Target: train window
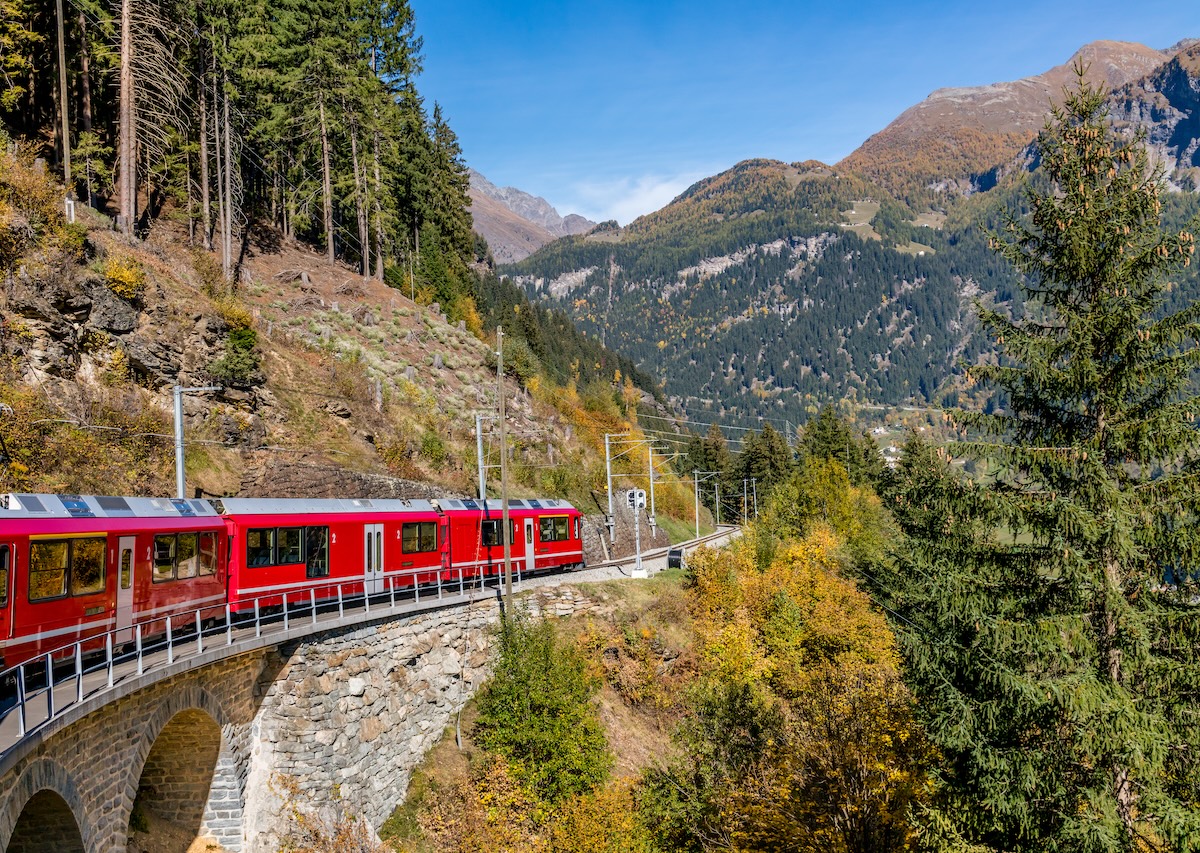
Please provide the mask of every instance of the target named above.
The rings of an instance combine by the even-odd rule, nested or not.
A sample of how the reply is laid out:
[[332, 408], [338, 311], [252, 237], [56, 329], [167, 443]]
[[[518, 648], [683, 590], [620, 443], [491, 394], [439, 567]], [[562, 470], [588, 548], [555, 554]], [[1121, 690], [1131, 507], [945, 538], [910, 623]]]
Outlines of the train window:
[[154, 559], [153, 582], [172, 581], [175, 577], [175, 561], [177, 540], [175, 534], [156, 535], [154, 542]]
[[0, 605], [6, 604], [8, 595], [8, 585], [10, 558], [10, 549], [6, 544], [0, 547]]
[[104, 537], [98, 538], [76, 539], [71, 541], [70, 591], [72, 595], [78, 596], [103, 592], [106, 586], [105, 565], [107, 542]]
[[298, 528], [279, 528], [276, 532], [277, 559], [276, 564], [294, 564], [303, 562], [303, 529]]
[[526, 526], [526, 544], [533, 544], [533, 525], [531, 524]]
[[199, 574], [203, 576], [210, 576], [216, 574], [217, 562], [217, 535], [213, 532], [204, 532], [199, 534]]
[[69, 542], [65, 541], [51, 541], [33, 542], [30, 546], [29, 575], [29, 601], [37, 601], [61, 597], [67, 594], [67, 571], [69, 556]]
[[179, 533], [177, 537], [176, 560], [176, 577], [181, 579], [195, 577], [198, 572], [198, 550], [197, 533]]
[[569, 519], [565, 516], [545, 516], [540, 519], [540, 538], [542, 542], [564, 541], [569, 538]]
[[251, 567], [270, 566], [273, 562], [274, 541], [275, 529], [252, 529], [247, 532], [247, 552], [246, 565]]
[[576, 517], [574, 520], [574, 538], [578, 540], [581, 538], [580, 529], [580, 518]]
[[121, 589], [129, 589], [132, 585], [132, 569], [133, 551], [129, 548], [122, 548], [119, 571], [119, 580]]
[[437, 522], [408, 522], [402, 525], [402, 553], [410, 553], [431, 552], [437, 550]]
[[481, 521], [481, 542], [483, 546], [493, 546], [502, 545], [501, 536], [501, 532], [502, 526], [500, 521], [490, 520]]
[[329, 527], [307, 527], [305, 531], [305, 547], [307, 556], [306, 567], [306, 576], [312, 578], [327, 577], [329, 573], [328, 547]]

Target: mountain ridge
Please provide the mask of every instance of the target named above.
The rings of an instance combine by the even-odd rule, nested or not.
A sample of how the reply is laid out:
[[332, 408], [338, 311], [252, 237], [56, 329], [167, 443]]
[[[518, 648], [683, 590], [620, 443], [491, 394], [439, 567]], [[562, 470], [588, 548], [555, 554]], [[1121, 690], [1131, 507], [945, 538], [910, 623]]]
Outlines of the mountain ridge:
[[498, 187], [476, 170], [468, 168], [470, 208], [476, 230], [486, 239], [496, 261], [503, 263], [519, 261], [547, 243], [560, 237], [583, 233], [594, 227], [595, 223], [577, 214], [561, 215], [547, 200], [513, 187]]
[[[954, 117], [964, 135], [937, 140], [949, 144], [975, 134], [982, 147], [956, 162], [959, 176], [936, 192], [912, 192], [911, 172], [876, 181], [847, 158], [837, 164], [749, 159], [693, 184], [665, 207], [636, 219], [625, 228], [562, 238], [508, 269], [529, 294], [568, 310], [584, 330], [664, 379], [666, 393], [681, 409], [741, 420], [772, 415], [800, 422], [828, 401], [849, 399], [888, 405], [948, 401], [965, 391], [953, 380], [959, 362], [986, 356], [987, 345], [976, 337], [975, 303], [1009, 303], [1016, 292], [1016, 273], [988, 250], [980, 224], [1000, 225], [1003, 211], [1020, 212], [1019, 175], [1037, 164], [1029, 146], [1046, 117], [1012, 116], [1002, 99], [991, 106], [1005, 113], [985, 128], [971, 127], [961, 115]], [[1200, 43], [1183, 39], [1170, 57], [1154, 65], [1154, 58], [1170, 52], [1113, 42], [1084, 46], [1074, 57], [1108, 57], [1092, 65], [1094, 79], [1125, 81], [1109, 98], [1113, 119], [1131, 134], [1142, 130], [1177, 190], [1200, 186]], [[1195, 192], [1169, 193], [1164, 213], [1170, 227], [1181, 226], [1200, 203]], [[1043, 91], [1071, 74], [1069, 61], [1018, 89]], [[1200, 295], [1193, 272], [1177, 291], [1180, 299]], [[988, 108], [979, 87], [972, 90], [971, 110]], [[916, 128], [914, 145], [923, 145], [929, 128]], [[945, 210], [930, 212], [927, 204], [934, 197]]]

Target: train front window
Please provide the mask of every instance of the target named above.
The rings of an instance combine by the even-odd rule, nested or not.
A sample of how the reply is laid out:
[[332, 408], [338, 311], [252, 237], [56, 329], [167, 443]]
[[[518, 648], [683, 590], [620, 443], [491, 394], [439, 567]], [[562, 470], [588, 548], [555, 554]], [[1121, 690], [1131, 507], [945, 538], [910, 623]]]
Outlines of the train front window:
[[198, 572], [198, 546], [196, 533], [179, 533], [176, 554], [176, 577], [181, 579], [195, 577]]
[[328, 577], [329, 573], [328, 546], [329, 527], [307, 527], [305, 531], [307, 561], [306, 562], [306, 576], [310, 578]]
[[304, 562], [302, 546], [303, 541], [302, 528], [278, 528], [277, 533], [277, 564], [295, 564]]
[[275, 529], [252, 529], [247, 531], [247, 550], [246, 565], [252, 567], [270, 566], [273, 562], [274, 540]]
[[156, 535], [154, 541], [154, 559], [153, 582], [172, 581], [175, 577], [175, 561], [177, 540], [175, 534], [167, 534], [165, 535]]
[[217, 567], [217, 534], [212, 532], [204, 532], [199, 534], [199, 574], [206, 576], [215, 575]]
[[57, 598], [67, 595], [67, 571], [69, 555], [69, 546], [67, 541], [31, 542], [30, 549], [29, 572], [29, 601], [37, 601]]
[[104, 592], [106, 586], [105, 565], [107, 543], [104, 537], [71, 540], [70, 592], [75, 596]]
[[10, 558], [10, 550], [8, 545], [0, 546], [0, 605], [4, 605], [7, 601], [8, 593], [8, 585]]
[[548, 542], [563, 541], [569, 538], [569, 525], [567, 516], [548, 516], [540, 518], [540, 538], [542, 542]]

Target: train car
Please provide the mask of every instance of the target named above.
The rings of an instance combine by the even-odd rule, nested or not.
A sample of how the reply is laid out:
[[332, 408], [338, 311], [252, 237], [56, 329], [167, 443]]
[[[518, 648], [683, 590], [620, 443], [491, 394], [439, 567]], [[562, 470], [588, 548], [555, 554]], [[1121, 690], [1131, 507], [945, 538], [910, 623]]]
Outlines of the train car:
[[[4, 669], [93, 636], [116, 630], [116, 642], [132, 641], [134, 623], [147, 622], [146, 632], [166, 632], [165, 616], [206, 607], [221, 608], [225, 602], [225, 524], [207, 501], [103, 496], [12, 494], [0, 499], [0, 652]], [[177, 624], [182, 626], [191, 616], [181, 615]]]
[[[529, 499], [509, 501], [510, 534], [510, 559], [514, 573], [523, 574], [583, 566], [583, 554], [579, 511], [567, 502], [551, 499]], [[488, 501], [444, 499], [433, 502], [448, 521], [450, 544], [449, 573], [445, 581], [456, 581], [461, 573], [468, 577], [500, 575], [503, 570], [502, 503], [493, 499]]]
[[257, 598], [261, 607], [279, 607], [285, 601], [296, 603], [336, 597], [339, 583], [345, 595], [380, 594], [396, 588], [434, 582], [448, 559], [449, 539], [444, 530], [444, 520], [431, 503], [419, 500], [369, 499], [297, 499], [229, 498], [215, 502], [225, 521], [229, 539], [229, 604], [235, 612], [251, 611]]

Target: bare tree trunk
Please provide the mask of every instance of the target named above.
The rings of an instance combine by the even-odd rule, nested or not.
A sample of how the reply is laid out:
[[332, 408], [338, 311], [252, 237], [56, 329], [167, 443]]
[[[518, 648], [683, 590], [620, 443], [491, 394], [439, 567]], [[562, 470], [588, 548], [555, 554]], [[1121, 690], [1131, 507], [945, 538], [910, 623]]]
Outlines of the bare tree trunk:
[[199, 91], [199, 159], [202, 244], [206, 250], [212, 251], [212, 234], [209, 159], [207, 108], [207, 84], [205, 80], [205, 70], [202, 64]]
[[195, 213], [193, 184], [191, 178], [191, 159], [190, 148], [185, 148], [185, 173], [186, 201], [188, 216], [188, 243], [190, 248], [195, 246], [195, 235], [197, 218]]
[[80, 32], [80, 75], [79, 80], [81, 100], [81, 112], [80, 117], [82, 132], [89, 132], [92, 127], [92, 112], [90, 78], [90, 53], [88, 41], [86, 16], [80, 11], [78, 18], [78, 24]]
[[[214, 143], [213, 147], [217, 177], [216, 185], [217, 191], [217, 222], [221, 224], [222, 231], [228, 201], [225, 194], [225, 184], [220, 177], [223, 173], [223, 161], [221, 141], [221, 126], [219, 118], [219, 95], [216, 84], [216, 75], [214, 74], [213, 125]], [[227, 278], [229, 273], [223, 257], [223, 268]]]
[[226, 201], [225, 206], [223, 264], [226, 280], [233, 281], [232, 246], [233, 212], [232, 181], [232, 154], [230, 113], [228, 93], [228, 72], [222, 69], [222, 92], [224, 127], [224, 193]]
[[382, 281], [384, 277], [383, 232], [383, 221], [381, 205], [382, 189], [380, 158], [380, 134], [376, 129], [373, 142], [373, 149], [375, 195], [373, 200], [374, 220], [375, 278]]
[[323, 98], [318, 94], [318, 100], [323, 172], [323, 194], [324, 224], [327, 240], [327, 256], [329, 261], [334, 262], [335, 258], [332, 187], [329, 136], [326, 120]]
[[119, 192], [119, 209], [118, 224], [125, 236], [132, 239], [136, 208], [135, 114], [134, 96], [132, 18], [132, 0], [122, 0], [121, 11], [121, 38], [119, 96], [120, 103], [118, 168], [120, 173]]
[[364, 182], [360, 169], [357, 148], [357, 128], [352, 122], [349, 129], [350, 134], [352, 161], [355, 185], [355, 203], [360, 245], [360, 273], [363, 278], [368, 277], [370, 270], [370, 246], [368, 228], [368, 218], [364, 193]]

